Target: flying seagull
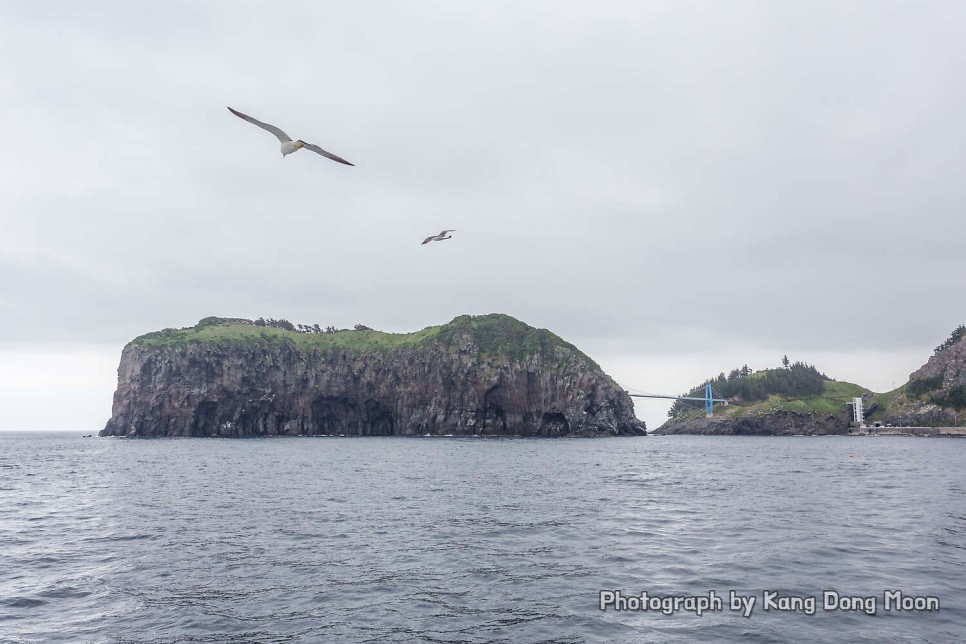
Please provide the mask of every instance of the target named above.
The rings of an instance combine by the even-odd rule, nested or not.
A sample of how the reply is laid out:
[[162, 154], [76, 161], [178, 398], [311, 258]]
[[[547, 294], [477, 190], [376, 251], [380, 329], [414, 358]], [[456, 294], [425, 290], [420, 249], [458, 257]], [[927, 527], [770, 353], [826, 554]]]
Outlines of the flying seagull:
[[447, 236], [446, 234], [455, 231], [455, 229], [449, 230], [443, 230], [440, 234], [428, 237], [420, 244], [424, 245], [432, 241], [440, 241], [448, 239], [452, 237], [451, 235]]
[[228, 107], [229, 111], [240, 118], [264, 129], [275, 135], [281, 143], [281, 152], [283, 157], [296, 151], [301, 148], [305, 148], [337, 162], [351, 166], [355, 165], [338, 156], [327, 151], [316, 145], [307, 143], [301, 140], [293, 141], [284, 131], [277, 127], [260, 121], [254, 118]]

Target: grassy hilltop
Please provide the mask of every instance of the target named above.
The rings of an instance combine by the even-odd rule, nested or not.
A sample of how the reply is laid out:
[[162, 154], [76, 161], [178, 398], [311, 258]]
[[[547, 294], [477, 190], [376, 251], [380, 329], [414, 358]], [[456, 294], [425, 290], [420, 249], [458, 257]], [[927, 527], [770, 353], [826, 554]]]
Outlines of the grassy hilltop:
[[564, 348], [574, 353], [599, 371], [599, 366], [583, 353], [548, 330], [532, 327], [506, 314], [490, 314], [476, 316], [462, 315], [443, 325], [427, 327], [419, 331], [408, 333], [387, 333], [359, 325], [354, 329], [334, 329], [322, 330], [317, 326], [293, 325], [285, 320], [264, 322], [237, 318], [207, 317], [194, 326], [178, 329], [171, 328], [145, 334], [134, 339], [128, 344], [153, 348], [168, 348], [182, 346], [192, 343], [229, 344], [293, 344], [307, 350], [321, 350], [340, 349], [356, 352], [387, 351], [404, 347], [417, 347], [432, 344], [453, 345], [470, 336], [483, 357], [501, 355], [511, 358], [520, 358], [537, 353], [552, 356], [556, 348]]
[[[759, 415], [779, 411], [806, 413], [822, 416], [842, 414], [846, 404], [850, 403], [854, 397], [861, 397], [869, 393], [868, 389], [852, 383], [827, 380], [822, 383], [822, 390], [815, 394], [800, 397], [788, 394], [772, 393], [762, 400], [747, 402], [737, 401], [724, 405], [716, 402], [714, 409], [714, 415], [735, 418], [751, 415]], [[674, 416], [675, 419], [682, 419], [704, 417], [704, 407], [689, 406]], [[703, 405], [695, 401], [691, 401], [698, 405]]]
[[[832, 380], [810, 365], [801, 362], [790, 364], [786, 357], [783, 368], [752, 371], [747, 366], [734, 370], [726, 377], [724, 373], [710, 380], [716, 398], [728, 399], [728, 404], [715, 403], [713, 418], [706, 418], [703, 403], [695, 401], [676, 401], [668, 415], [672, 416], [656, 433], [741, 434], [823, 434], [844, 432], [848, 425], [847, 405], [857, 396], [868, 400], [872, 392], [856, 384]], [[691, 390], [689, 396], [704, 397], [704, 384]]]
[[[801, 363], [789, 364], [786, 356], [783, 362], [784, 368], [752, 372], [747, 366], [734, 370], [727, 376], [723, 373], [710, 381], [717, 397], [726, 398], [733, 405], [716, 405], [715, 416], [722, 420], [732, 420], [731, 427], [746, 426], [749, 419], [760, 420], [770, 414], [785, 414], [771, 423], [776, 426], [787, 421], [786, 415], [809, 415], [815, 418], [835, 416], [847, 420], [846, 406], [853, 397], [863, 397], [864, 421], [913, 426], [961, 426], [966, 418], [966, 325], [960, 325], [939, 345], [925, 364], [910, 375], [909, 381], [890, 392], [876, 393], [854, 384], [834, 381], [807, 364]], [[666, 429], [709, 431], [708, 423], [698, 422], [703, 416], [703, 410], [679, 400], [672, 408]], [[702, 397], [704, 385], [693, 389], [688, 395]], [[725, 433], [727, 423], [714, 423], [716, 432]]]

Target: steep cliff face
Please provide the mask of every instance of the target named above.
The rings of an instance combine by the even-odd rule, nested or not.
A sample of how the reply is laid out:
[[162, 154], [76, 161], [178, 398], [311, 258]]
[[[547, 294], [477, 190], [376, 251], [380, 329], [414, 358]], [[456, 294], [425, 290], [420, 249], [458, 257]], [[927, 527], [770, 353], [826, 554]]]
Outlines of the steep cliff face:
[[966, 334], [961, 326], [929, 359], [926, 364], [911, 374], [909, 381], [889, 404], [884, 417], [885, 422], [895, 425], [928, 426], [957, 426], [966, 423]]
[[152, 437], [168, 436], [369, 435], [419, 435], [426, 434], [557, 436], [645, 435], [644, 424], [634, 416], [630, 398], [584, 354], [548, 331], [533, 328], [502, 314], [476, 317], [461, 316], [450, 323], [411, 334], [387, 334], [369, 330], [308, 334], [211, 319], [193, 328], [152, 333], [132, 341], [123, 351], [111, 418], [101, 435]]

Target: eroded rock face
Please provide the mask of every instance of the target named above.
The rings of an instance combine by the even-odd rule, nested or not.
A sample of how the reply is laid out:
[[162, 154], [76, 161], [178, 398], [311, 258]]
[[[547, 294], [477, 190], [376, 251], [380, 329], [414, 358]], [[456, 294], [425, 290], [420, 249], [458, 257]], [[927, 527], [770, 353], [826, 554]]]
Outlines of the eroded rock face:
[[100, 435], [151, 437], [196, 436], [245, 437], [279, 435], [511, 435], [538, 436], [645, 435], [644, 424], [634, 416], [630, 398], [590, 360], [564, 342], [529, 353], [482, 351], [473, 330], [451, 334], [447, 339], [383, 350], [353, 350], [337, 347], [307, 347], [293, 341], [192, 341], [165, 347], [134, 341], [123, 350], [111, 419]]
[[656, 430], [656, 434], [741, 435], [814, 435], [847, 434], [849, 425], [845, 414], [821, 416], [810, 413], [779, 410], [761, 414], [749, 414], [734, 418], [726, 416], [714, 416], [710, 418], [671, 419]]
[[959, 426], [966, 423], [966, 337], [962, 337], [958, 341], [934, 354], [927, 363], [911, 374], [904, 392], [899, 394], [889, 407], [884, 419], [888, 423], [899, 426]]

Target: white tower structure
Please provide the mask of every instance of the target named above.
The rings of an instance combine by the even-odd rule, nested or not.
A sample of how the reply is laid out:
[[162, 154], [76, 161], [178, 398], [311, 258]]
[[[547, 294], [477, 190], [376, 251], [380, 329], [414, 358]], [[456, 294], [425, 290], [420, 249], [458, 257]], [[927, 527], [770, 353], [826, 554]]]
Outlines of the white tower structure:
[[855, 424], [862, 426], [864, 423], [864, 416], [862, 398], [860, 397], [854, 397], [852, 405], [853, 407], [853, 415]]

